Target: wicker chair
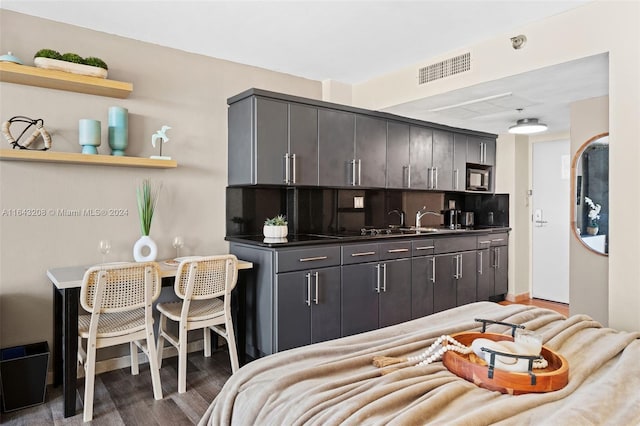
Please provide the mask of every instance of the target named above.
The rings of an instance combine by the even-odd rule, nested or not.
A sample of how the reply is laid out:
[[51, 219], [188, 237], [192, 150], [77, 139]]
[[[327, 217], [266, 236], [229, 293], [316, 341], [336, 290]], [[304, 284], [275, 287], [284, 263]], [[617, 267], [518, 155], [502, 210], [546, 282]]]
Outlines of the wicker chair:
[[[239, 368], [230, 305], [230, 295], [237, 282], [237, 258], [233, 255], [214, 256], [190, 258], [180, 263], [175, 280], [175, 293], [182, 301], [157, 304], [157, 309], [161, 313], [158, 334], [158, 364], [161, 365], [163, 349], [165, 340], [172, 344], [178, 351], [178, 393], [185, 393], [186, 387], [187, 335], [189, 330], [204, 329], [204, 357], [211, 357], [210, 329], [226, 339], [233, 373]], [[177, 338], [167, 330], [167, 318], [180, 324]]]
[[[156, 400], [162, 399], [162, 393], [153, 328], [153, 301], [158, 298], [161, 288], [158, 265], [154, 262], [132, 263], [94, 266], [87, 270], [83, 279], [80, 296], [81, 305], [91, 315], [81, 315], [78, 322], [79, 342], [79, 361], [84, 364], [85, 376], [84, 421], [91, 421], [93, 416], [93, 405], [96, 353], [97, 349], [126, 343], [130, 343], [131, 357], [131, 370], [133, 375], [138, 374], [138, 346], [144, 351], [149, 360], [154, 396]], [[82, 347], [82, 339], [88, 340], [86, 353]]]

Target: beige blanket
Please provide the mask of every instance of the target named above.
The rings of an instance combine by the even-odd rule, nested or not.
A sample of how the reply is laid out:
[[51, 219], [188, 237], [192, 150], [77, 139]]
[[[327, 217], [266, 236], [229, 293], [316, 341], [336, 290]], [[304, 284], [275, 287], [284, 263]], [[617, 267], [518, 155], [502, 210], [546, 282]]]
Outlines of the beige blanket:
[[[578, 315], [568, 318], [549, 310], [523, 305], [503, 306], [488, 302], [478, 302], [387, 328], [287, 351], [249, 363], [230, 378], [201, 420], [201, 424], [222, 425], [414, 425], [431, 424], [454, 425], [640, 425], [640, 333], [619, 332], [602, 326], [587, 316]], [[542, 334], [544, 344], [567, 358], [570, 367], [569, 384], [561, 390], [542, 394], [507, 395], [480, 388], [448, 371], [441, 362], [421, 367], [410, 366], [385, 375], [372, 365], [373, 355], [407, 356], [422, 353], [439, 335], [471, 330], [480, 331], [475, 317], [524, 325]], [[508, 334], [511, 330], [501, 325], [490, 325], [487, 332]]]

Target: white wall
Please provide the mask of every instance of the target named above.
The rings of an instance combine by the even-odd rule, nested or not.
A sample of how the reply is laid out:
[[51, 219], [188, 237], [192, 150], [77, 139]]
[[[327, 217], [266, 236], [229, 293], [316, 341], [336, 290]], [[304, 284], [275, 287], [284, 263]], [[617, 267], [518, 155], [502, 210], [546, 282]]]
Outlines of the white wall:
[[[609, 120], [612, 145], [610, 149], [610, 163], [615, 165], [610, 171], [610, 232], [611, 238], [608, 275], [609, 325], [616, 328], [631, 330], [640, 330], [640, 286], [635, 278], [640, 276], [640, 228], [628, 226], [635, 223], [640, 206], [640, 166], [640, 145], [637, 140], [640, 133], [640, 19], [640, 2], [610, 1], [594, 1], [580, 7], [533, 24], [515, 29], [510, 33], [416, 64], [354, 86], [353, 93], [353, 105], [373, 109], [378, 109], [525, 72], [601, 53], [609, 52]], [[427, 64], [468, 51], [472, 54], [472, 71], [417, 87], [415, 83], [416, 69]], [[529, 238], [527, 233], [515, 228], [521, 223], [515, 220], [511, 243], [518, 247], [513, 264], [525, 267], [529, 261], [519, 238]], [[500, 193], [523, 189], [517, 184], [520, 173], [499, 178], [501, 183], [516, 179], [517, 189], [500, 183], [496, 188]], [[515, 34], [525, 34], [529, 40], [522, 50], [513, 50], [509, 38]], [[497, 163], [500, 170], [505, 166], [515, 174], [508, 161]], [[516, 217], [521, 217], [521, 204], [514, 203]], [[517, 147], [512, 161], [522, 161]], [[513, 283], [510, 289], [521, 288], [520, 283]]]

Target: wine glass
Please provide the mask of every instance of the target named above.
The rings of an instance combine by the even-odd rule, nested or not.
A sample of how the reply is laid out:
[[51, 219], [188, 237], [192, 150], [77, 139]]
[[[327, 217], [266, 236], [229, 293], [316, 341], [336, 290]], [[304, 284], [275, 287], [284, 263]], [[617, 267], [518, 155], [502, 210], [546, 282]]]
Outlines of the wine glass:
[[179, 256], [179, 250], [184, 246], [184, 242], [182, 237], [181, 236], [178, 236], [174, 237], [172, 245], [176, 250], [176, 258], [180, 257]]
[[102, 254], [102, 263], [104, 264], [106, 259], [106, 255], [110, 252], [111, 248], [111, 241], [107, 239], [104, 239], [99, 241], [99, 250]]

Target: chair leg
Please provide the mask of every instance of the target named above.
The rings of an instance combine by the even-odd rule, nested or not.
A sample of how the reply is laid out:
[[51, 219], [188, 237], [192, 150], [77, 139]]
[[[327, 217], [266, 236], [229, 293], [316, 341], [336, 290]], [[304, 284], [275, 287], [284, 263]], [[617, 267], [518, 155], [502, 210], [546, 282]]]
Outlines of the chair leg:
[[210, 357], [211, 355], [211, 334], [209, 328], [203, 328], [203, 335], [204, 355], [206, 357]]
[[186, 391], [187, 350], [187, 334], [188, 334], [186, 325], [180, 324], [179, 338], [178, 359], [178, 393], [185, 393]]
[[138, 375], [139, 373], [138, 349], [134, 341], [130, 342], [130, 347], [131, 369], [131, 374], [134, 375]]
[[160, 312], [160, 317], [158, 331], [157, 350], [157, 354], [158, 368], [161, 368], [162, 364], [164, 344], [165, 339], [163, 334], [166, 327], [166, 317]]
[[239, 365], [234, 330], [231, 317], [227, 316], [225, 319], [226, 336], [229, 353], [231, 364], [232, 370], [232, 374], [236, 372], [239, 368]]
[[155, 400], [160, 400], [163, 398], [162, 391], [158, 362], [158, 354], [156, 349], [155, 342], [152, 325], [149, 325], [147, 332], [147, 357], [148, 355], [150, 369], [152, 381], [154, 396]]
[[96, 352], [95, 341], [89, 340], [87, 344], [87, 358], [85, 366], [85, 381], [84, 404], [84, 411], [83, 418], [84, 422], [88, 422], [92, 420], [93, 416], [93, 402], [94, 392], [95, 372]]

